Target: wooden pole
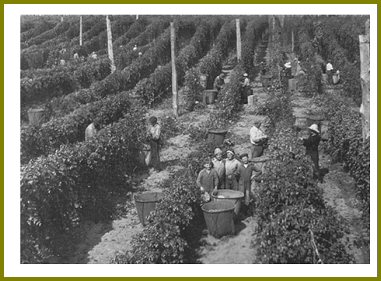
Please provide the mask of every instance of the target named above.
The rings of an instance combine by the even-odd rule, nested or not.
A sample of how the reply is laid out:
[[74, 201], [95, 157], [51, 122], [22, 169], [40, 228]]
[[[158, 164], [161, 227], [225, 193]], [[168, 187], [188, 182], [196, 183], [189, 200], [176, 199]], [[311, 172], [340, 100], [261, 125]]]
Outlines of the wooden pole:
[[237, 60], [238, 62], [241, 61], [241, 39], [240, 24], [240, 20], [238, 19], [236, 19], [236, 39], [237, 43], [236, 41], [237, 49]]
[[178, 117], [178, 102], [177, 83], [177, 77], [175, 61], [175, 39], [176, 41], [175, 33], [174, 22], [170, 22], [170, 29], [171, 49], [171, 56], [172, 76], [172, 83], [173, 103], [173, 112], [176, 117]]
[[291, 51], [294, 52], [294, 32], [292, 29], [291, 34]]
[[361, 77], [362, 99], [362, 131], [364, 140], [370, 136], [370, 50], [369, 44], [370, 40], [369, 31], [369, 19], [366, 23], [366, 29], [367, 35], [359, 35], [360, 52], [361, 68], [360, 79]]
[[113, 73], [116, 69], [116, 67], [114, 61], [113, 52], [112, 39], [111, 24], [108, 16], [106, 16], [107, 33], [108, 47], [108, 54], [111, 64], [111, 73]]
[[64, 18], [65, 17], [61, 16], [61, 22], [63, 22]]
[[83, 37], [82, 21], [82, 16], [80, 16], [80, 39], [79, 37], [80, 43], [79, 41], [81, 47], [83, 43], [82, 39], [83, 40], [82, 36]]

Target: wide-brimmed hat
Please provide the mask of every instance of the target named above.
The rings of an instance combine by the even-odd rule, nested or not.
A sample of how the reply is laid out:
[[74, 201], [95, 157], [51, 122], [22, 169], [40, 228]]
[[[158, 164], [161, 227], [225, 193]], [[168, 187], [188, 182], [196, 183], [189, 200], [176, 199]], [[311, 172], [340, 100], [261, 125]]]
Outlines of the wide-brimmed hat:
[[243, 76], [246, 77], [249, 75], [246, 73], [244, 73]]
[[318, 133], [320, 133], [318, 129], [318, 125], [316, 124], [312, 124], [309, 128], [309, 129]]

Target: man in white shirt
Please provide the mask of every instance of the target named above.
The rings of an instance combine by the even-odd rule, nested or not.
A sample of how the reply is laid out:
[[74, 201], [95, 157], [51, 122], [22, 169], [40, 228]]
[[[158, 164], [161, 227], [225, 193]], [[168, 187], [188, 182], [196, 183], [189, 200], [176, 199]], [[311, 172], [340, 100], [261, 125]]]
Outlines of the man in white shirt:
[[259, 157], [262, 156], [263, 152], [263, 147], [268, 138], [268, 136], [262, 132], [259, 128], [261, 124], [258, 120], [255, 124], [250, 130], [250, 141], [252, 145], [251, 148], [251, 158]]

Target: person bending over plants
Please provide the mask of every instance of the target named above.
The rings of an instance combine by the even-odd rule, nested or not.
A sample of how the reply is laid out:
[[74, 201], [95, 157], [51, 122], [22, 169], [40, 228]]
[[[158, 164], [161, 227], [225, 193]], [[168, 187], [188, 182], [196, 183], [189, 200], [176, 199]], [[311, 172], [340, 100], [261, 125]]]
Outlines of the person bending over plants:
[[222, 73], [216, 77], [214, 81], [213, 88], [219, 92], [220, 92], [225, 83], [224, 80], [224, 73]]
[[204, 164], [204, 169], [202, 169], [199, 173], [196, 181], [197, 185], [200, 189], [202, 194], [202, 198], [204, 202], [206, 202], [210, 201], [212, 191], [217, 190], [219, 182], [218, 175], [215, 169], [213, 169], [213, 163], [211, 160], [207, 160]]

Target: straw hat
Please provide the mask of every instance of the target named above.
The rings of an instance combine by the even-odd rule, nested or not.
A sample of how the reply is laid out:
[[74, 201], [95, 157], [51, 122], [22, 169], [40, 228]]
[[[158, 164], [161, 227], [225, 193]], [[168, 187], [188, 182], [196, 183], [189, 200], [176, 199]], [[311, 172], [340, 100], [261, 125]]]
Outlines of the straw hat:
[[249, 75], [246, 73], [244, 73], [243, 76], [246, 77]]
[[320, 133], [318, 129], [318, 125], [317, 124], [313, 124], [308, 128], [311, 130], [317, 132], [315, 133]]

